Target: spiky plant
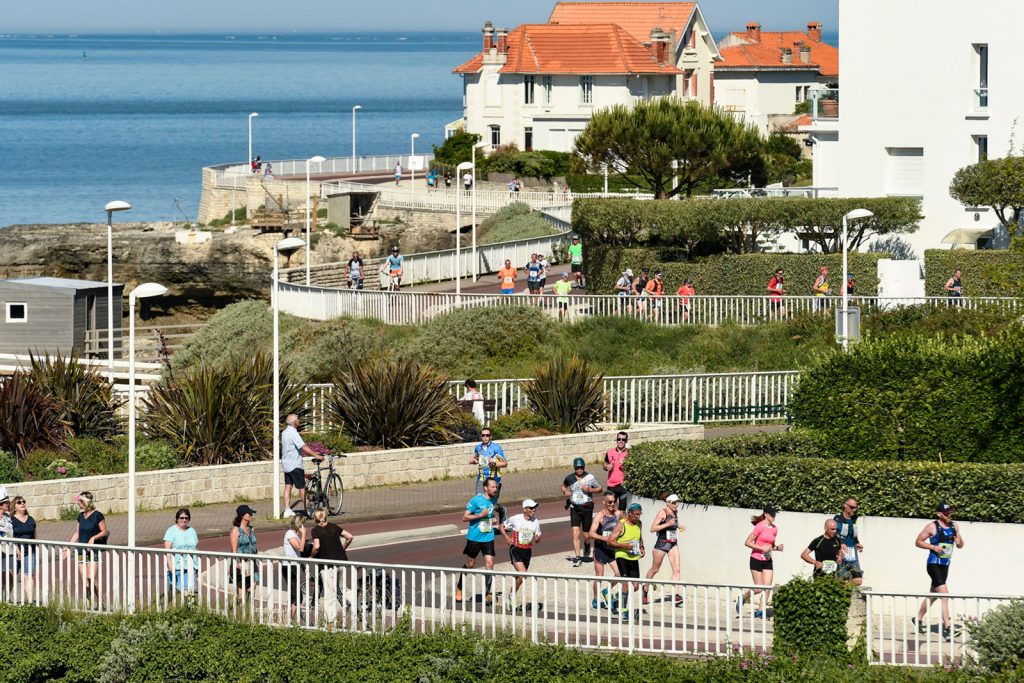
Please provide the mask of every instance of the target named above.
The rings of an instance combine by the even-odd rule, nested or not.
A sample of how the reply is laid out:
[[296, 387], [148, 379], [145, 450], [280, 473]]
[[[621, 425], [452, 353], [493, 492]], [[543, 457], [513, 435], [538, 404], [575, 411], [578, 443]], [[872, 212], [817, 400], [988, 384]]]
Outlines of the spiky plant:
[[563, 433], [575, 433], [587, 431], [607, 417], [607, 403], [603, 388], [603, 375], [599, 373], [587, 362], [580, 359], [575, 355], [571, 357], [560, 355], [535, 369], [534, 378], [523, 383], [523, 391], [532, 410], [552, 423], [557, 431]]
[[330, 418], [361, 444], [398, 448], [449, 443], [456, 439], [453, 429], [456, 424], [456, 405], [447, 388], [447, 376], [432, 367], [421, 365], [410, 359], [391, 361], [379, 358], [357, 363], [349, 362], [347, 369], [339, 373], [334, 380], [335, 389], [327, 403], [327, 411]]
[[114, 390], [113, 386], [95, 367], [79, 364], [77, 353], [66, 356], [42, 356], [30, 355], [31, 367], [28, 374], [30, 379], [58, 401], [63, 408], [64, 416], [74, 437], [91, 436], [107, 441], [123, 431], [123, 422], [119, 412], [124, 403]]
[[23, 373], [19, 373], [0, 379], [0, 449], [15, 454], [20, 460], [29, 452], [36, 449], [58, 449], [63, 447], [70, 432], [61, 404]]
[[[277, 430], [272, 425], [272, 396], [273, 366], [269, 356], [260, 351], [249, 357], [230, 361], [218, 366], [201, 365], [176, 372], [151, 388], [144, 402], [143, 431], [150, 438], [167, 442], [177, 447], [183, 464], [202, 465], [242, 462], [263, 459], [270, 456]], [[281, 368], [281, 417], [291, 413], [303, 414], [310, 394], [305, 388], [289, 379], [288, 367]]]

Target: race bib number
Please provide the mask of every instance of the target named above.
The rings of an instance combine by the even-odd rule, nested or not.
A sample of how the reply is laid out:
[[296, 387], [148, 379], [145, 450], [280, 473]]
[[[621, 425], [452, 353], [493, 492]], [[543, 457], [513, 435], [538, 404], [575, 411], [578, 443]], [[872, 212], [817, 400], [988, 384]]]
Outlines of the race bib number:
[[574, 491], [571, 496], [572, 502], [577, 505], [583, 505], [591, 500], [590, 496], [582, 491]]
[[665, 531], [665, 540], [673, 542], [677, 541], [677, 530], [670, 529]]
[[493, 526], [492, 518], [489, 517], [482, 520], [477, 524], [477, 528], [480, 533], [488, 534], [492, 532]]
[[842, 549], [844, 561], [848, 562], [852, 562], [856, 561], [856, 551], [855, 547], [851, 546], [846, 546], [844, 545]]
[[828, 560], [822, 562], [821, 571], [826, 574], [832, 574], [836, 572], [837, 568], [837, 563], [834, 561]]
[[534, 530], [522, 530], [518, 532], [518, 543], [522, 545], [527, 545], [531, 544], [534, 536]]
[[628, 542], [628, 550], [629, 554], [634, 555], [640, 555], [640, 541], [636, 541], [632, 541]]
[[950, 559], [952, 556], [954, 548], [954, 543], [940, 543], [939, 545], [941, 549], [940, 557], [943, 559]]
[[602, 532], [602, 536], [605, 540], [609, 540], [611, 538], [612, 532], [611, 530], [607, 530]]
[[762, 554], [764, 557], [764, 561], [768, 561], [772, 560], [771, 550], [767, 552], [763, 552]]

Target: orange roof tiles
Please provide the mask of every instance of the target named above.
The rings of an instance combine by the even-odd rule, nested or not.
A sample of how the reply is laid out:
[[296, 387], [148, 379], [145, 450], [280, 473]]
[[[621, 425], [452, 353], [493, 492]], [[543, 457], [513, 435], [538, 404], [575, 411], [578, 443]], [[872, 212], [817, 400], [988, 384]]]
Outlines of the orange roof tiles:
[[[824, 42], [811, 39], [807, 33], [797, 31], [789, 32], [772, 32], [760, 31], [760, 42], [751, 42], [750, 34], [743, 32], [732, 33], [730, 37], [744, 41], [740, 44], [719, 48], [723, 61], [715, 65], [715, 69], [741, 69], [776, 68], [780, 69], [795, 68], [817, 68], [821, 76], [832, 77], [839, 75], [839, 53], [838, 49]], [[781, 61], [782, 48], [790, 48], [792, 52], [792, 64], [786, 64]], [[801, 44], [810, 48], [810, 63], [805, 63], [801, 60], [800, 51]]]
[[614, 24], [620, 26], [642, 43], [650, 42], [650, 30], [656, 26], [666, 31], [675, 31], [677, 42], [682, 39], [686, 27], [697, 6], [696, 2], [557, 2], [549, 18], [549, 24]]
[[[523, 24], [507, 34], [508, 57], [505, 65], [500, 69], [500, 73], [567, 74], [677, 74], [683, 73], [671, 63], [658, 63], [649, 49], [620, 26], [610, 24], [576, 25], [542, 24]], [[476, 73], [482, 68], [484, 54], [480, 53], [454, 69], [454, 73]], [[669, 60], [674, 59], [674, 50], [670, 47], [667, 54]]]

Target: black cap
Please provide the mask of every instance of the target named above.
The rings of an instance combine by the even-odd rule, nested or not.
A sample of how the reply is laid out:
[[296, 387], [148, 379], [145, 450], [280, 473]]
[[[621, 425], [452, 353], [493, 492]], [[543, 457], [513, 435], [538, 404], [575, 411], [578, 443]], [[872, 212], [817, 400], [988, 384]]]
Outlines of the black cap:
[[935, 511], [941, 513], [948, 514], [954, 511], [954, 507], [946, 502], [940, 502], [936, 507]]
[[246, 514], [256, 514], [256, 510], [245, 504], [241, 504], [236, 509], [236, 513], [238, 516], [242, 516]]
[[778, 512], [775, 506], [771, 505], [766, 505], [762, 508], [764, 513], [773, 517], [777, 516]]

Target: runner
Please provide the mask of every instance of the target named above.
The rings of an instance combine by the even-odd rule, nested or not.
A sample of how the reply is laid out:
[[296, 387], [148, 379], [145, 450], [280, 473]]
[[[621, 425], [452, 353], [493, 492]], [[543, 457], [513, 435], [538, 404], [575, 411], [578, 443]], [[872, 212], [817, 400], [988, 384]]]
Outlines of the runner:
[[677, 296], [680, 296], [679, 304], [682, 311], [682, 321], [685, 322], [689, 319], [690, 306], [691, 302], [690, 297], [696, 294], [690, 278], [686, 278], [684, 282], [677, 291]]
[[542, 293], [540, 284], [543, 276], [543, 265], [539, 260], [537, 254], [531, 254], [531, 260], [526, 264], [525, 268], [527, 275], [527, 284], [530, 295], [538, 296]]
[[641, 268], [641, 274], [633, 281], [633, 292], [637, 299], [636, 309], [639, 316], [642, 317], [646, 314], [647, 300], [647, 296], [646, 289], [649, 282], [649, 268]]
[[538, 260], [540, 261], [542, 269], [539, 289], [542, 295], [546, 287], [546, 280], [550, 270], [550, 263], [543, 254], [538, 254]]
[[[522, 505], [522, 513], [513, 516], [507, 520], [500, 528], [502, 534], [509, 545], [509, 554], [511, 563], [518, 573], [525, 574], [528, 570], [531, 562], [533, 545], [541, 541], [542, 532], [540, 524], [536, 517], [537, 502], [531, 499], [526, 499]], [[510, 612], [517, 608], [516, 596], [524, 580], [521, 576], [516, 576], [514, 589], [507, 598], [507, 606]], [[530, 605], [526, 604], [525, 609], [530, 610]]]
[[[640, 579], [639, 561], [645, 554], [640, 518], [642, 513], [642, 505], [633, 502], [628, 508], [626, 517], [620, 520], [607, 544], [616, 549], [615, 555], [618, 568], [619, 576], [627, 579], [631, 578]], [[628, 603], [630, 587], [630, 581], [621, 583], [620, 614], [620, 619], [627, 622], [630, 616]], [[639, 590], [640, 586], [639, 582], [633, 582], [633, 590]], [[639, 617], [639, 610], [636, 610], [634, 616]]]
[[496, 483], [496, 492], [493, 498], [497, 502], [501, 489], [501, 469], [506, 468], [508, 464], [507, 457], [500, 445], [492, 441], [492, 432], [490, 428], [484, 427], [481, 432], [481, 443], [474, 446], [474, 454], [468, 463], [478, 466], [478, 475], [476, 481], [476, 495], [484, 493], [484, 484], [488, 478], [492, 478]]
[[837, 525], [837, 533], [843, 545], [843, 557], [837, 575], [842, 579], [848, 579], [858, 586], [863, 584], [863, 573], [859, 561], [859, 553], [864, 549], [859, 540], [857, 527], [858, 513], [858, 503], [856, 499], [850, 498], [844, 503], [843, 512], [834, 516], [834, 520]]
[[[575, 554], [572, 561], [574, 567], [578, 567], [590, 558], [590, 546], [588, 532], [592, 526], [594, 509], [593, 494], [600, 493], [602, 489], [594, 476], [585, 470], [585, 460], [581, 457], [576, 457], [573, 461], [574, 471], [566, 476], [561, 486], [562, 494], [566, 497], [565, 506], [570, 512], [570, 522], [572, 530], [572, 541]], [[581, 535], [583, 539], [584, 553], [580, 554]]]
[[[754, 528], [747, 538], [745, 544], [751, 551], [749, 565], [754, 585], [771, 587], [773, 578], [773, 562], [771, 552], [783, 552], [783, 545], [775, 545], [778, 529], [774, 522], [778, 511], [772, 506], [766, 505], [762, 514], [751, 519]], [[742, 605], [754, 594], [759, 594], [761, 608], [755, 610], [754, 617], [759, 618], [771, 617], [765, 607], [766, 596], [770, 599], [770, 589], [746, 590], [737, 601], [736, 610], [740, 614]]]
[[514, 294], [515, 281], [517, 276], [517, 270], [512, 267], [510, 259], [505, 260], [504, 268], [500, 269], [497, 276], [501, 286], [501, 294], [510, 295]]
[[569, 279], [569, 273], [563, 271], [561, 280], [557, 281], [554, 285], [554, 290], [557, 296], [556, 300], [557, 304], [559, 320], [570, 317], [569, 306], [570, 301], [569, 296], [573, 286]]
[[944, 290], [947, 295], [947, 305], [960, 306], [962, 305], [963, 288], [962, 283], [962, 274], [960, 269], [956, 269], [951, 278], [948, 279], [944, 286]]
[[399, 254], [399, 247], [396, 245], [392, 247], [391, 254], [386, 260], [390, 280], [389, 287], [393, 285], [395, 290], [400, 289], [403, 270], [404, 257]]
[[778, 269], [769, 281], [767, 289], [770, 296], [770, 317], [784, 318], [786, 315], [786, 310], [783, 299], [784, 291], [784, 270]]
[[[655, 577], [659, 571], [666, 556], [669, 558], [672, 574], [672, 580], [678, 582], [681, 576], [680, 571], [680, 555], [678, 545], [678, 534], [685, 531], [685, 527], [679, 525], [678, 510], [679, 496], [671, 493], [666, 499], [666, 506], [656, 514], [650, 528], [650, 532], [658, 534], [654, 548], [651, 567], [646, 574], [647, 580]], [[643, 604], [649, 604], [649, 584], [644, 584]], [[683, 596], [677, 592], [674, 599], [676, 606], [683, 606]]]
[[[467, 540], [463, 553], [467, 558], [462, 568], [473, 569], [476, 565], [476, 557], [482, 553], [486, 570], [492, 570], [494, 565], [494, 526], [499, 523], [496, 504], [498, 484], [493, 478], [489, 477], [483, 482], [483, 493], [475, 495], [467, 504], [463, 516], [463, 521], [468, 523]], [[485, 601], [488, 605], [493, 603], [492, 586], [492, 575], [487, 575], [485, 579]], [[459, 603], [463, 602], [462, 585], [462, 574], [456, 583], [455, 601]]]
[[645, 290], [650, 300], [652, 320], [657, 323], [662, 302], [662, 297], [664, 293], [664, 284], [661, 271], [656, 271], [654, 278], [647, 283]]
[[346, 276], [349, 288], [359, 290], [363, 289], [363, 283], [364, 275], [363, 262], [358, 252], [353, 252], [352, 257], [347, 264]]
[[615, 286], [616, 295], [619, 297], [619, 313], [632, 313], [632, 306], [630, 302], [630, 298], [632, 294], [633, 271], [627, 267], [622, 273]]
[[615, 446], [606, 452], [604, 470], [608, 472], [607, 481], [607, 490], [617, 497], [619, 511], [626, 511], [628, 493], [624, 487], [624, 478], [623, 465], [626, 458], [629, 454], [628, 435], [624, 430], [617, 433]]
[[853, 273], [847, 273], [847, 278], [846, 287], [848, 296], [856, 296], [856, 285]]
[[[827, 575], [838, 576], [838, 570], [843, 557], [843, 542], [837, 535], [837, 524], [835, 519], [829, 519], [825, 522], [823, 535], [817, 537], [811, 541], [801, 554], [801, 559], [814, 567], [812, 574], [816, 579]], [[813, 551], [814, 557], [810, 556]]]
[[[594, 570], [596, 576], [603, 577], [605, 566], [609, 566], [613, 576], [620, 576], [615, 557], [615, 549], [609, 546], [607, 542], [623, 517], [623, 513], [617, 509], [617, 495], [610, 491], [606, 491], [603, 497], [603, 508], [595, 515], [589, 531], [589, 538], [594, 542]], [[618, 607], [618, 601], [609, 595], [609, 590], [606, 586], [600, 592], [602, 599], [602, 606], [615, 612]], [[600, 581], [594, 581], [593, 586], [594, 596], [592, 606], [594, 610], [598, 609], [598, 593]]]
[[816, 298], [815, 305], [815, 309], [821, 311], [826, 311], [826, 302], [825, 297], [828, 296], [830, 289], [828, 278], [828, 271], [827, 267], [820, 267], [820, 273], [815, 280], [812, 288], [813, 294]]
[[585, 288], [585, 284], [582, 271], [583, 259], [583, 248], [578, 235], [573, 235], [571, 239], [571, 243], [568, 249], [573, 277], [573, 285], [578, 288]]
[[395, 166], [394, 173], [394, 178], [396, 187], [399, 186], [402, 177], [403, 171], [401, 163], [397, 162]]
[[[954, 548], [964, 548], [964, 539], [957, 524], [951, 519], [954, 509], [949, 503], [943, 502], [936, 506], [936, 521], [930, 522], [917, 537], [915, 546], [929, 551], [927, 562], [927, 572], [931, 580], [930, 593], [948, 594], [947, 578]], [[953, 634], [951, 629], [948, 599], [942, 597], [942, 638], [948, 642], [952, 640]], [[922, 602], [916, 618], [911, 620], [919, 633], [926, 633], [924, 618], [929, 607], [937, 598], [926, 598]]]

